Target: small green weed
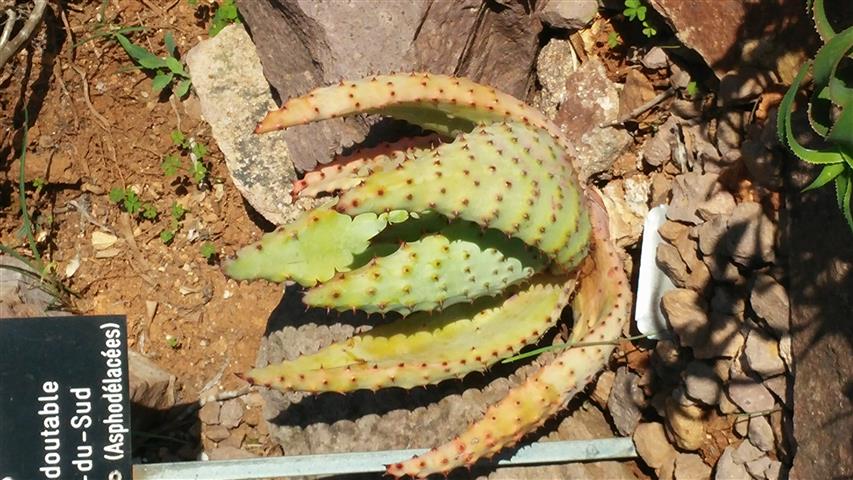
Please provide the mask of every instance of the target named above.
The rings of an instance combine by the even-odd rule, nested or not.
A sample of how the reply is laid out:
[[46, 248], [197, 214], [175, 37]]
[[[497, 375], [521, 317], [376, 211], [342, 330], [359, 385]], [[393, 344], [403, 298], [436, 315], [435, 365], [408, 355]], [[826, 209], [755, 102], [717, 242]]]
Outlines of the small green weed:
[[159, 57], [145, 48], [133, 43], [121, 33], [112, 33], [114, 37], [124, 49], [128, 55], [140, 68], [154, 74], [152, 88], [155, 93], [159, 93], [168, 87], [179, 97], [185, 96], [188, 92], [191, 85], [190, 75], [185, 71], [183, 64], [177, 57], [176, 45], [172, 33], [168, 31], [164, 37], [164, 43], [169, 56]]
[[171, 207], [170, 212], [171, 219], [169, 228], [164, 229], [160, 234], [160, 238], [163, 243], [167, 245], [172, 243], [181, 226], [181, 223], [186, 213], [185, 207], [176, 202], [174, 202]]
[[219, 5], [214, 14], [208, 32], [210, 37], [217, 35], [225, 26], [232, 24], [240, 24], [241, 22], [237, 6], [233, 0], [222, 0]]
[[108, 196], [110, 201], [115, 204], [118, 204], [121, 209], [132, 215], [138, 215], [145, 219], [152, 220], [156, 219], [158, 215], [156, 208], [152, 203], [142, 203], [138, 196], [132, 189], [117, 187], [111, 190]]
[[615, 31], [611, 31], [608, 35], [607, 44], [610, 49], [614, 49], [615, 48], [622, 43], [621, 36]]
[[[206, 146], [202, 143], [198, 142], [193, 138], [187, 138], [183, 133], [178, 130], [171, 131], [171, 138], [174, 145], [178, 147], [181, 151], [189, 156], [190, 160], [189, 166], [186, 170], [188, 174], [197, 184], [201, 184], [205, 182], [207, 178], [208, 170], [204, 162], [204, 159], [208, 152]], [[167, 177], [172, 177], [177, 176], [179, 171], [183, 170], [183, 165], [181, 159], [176, 155], [170, 154], [166, 156], [161, 164], [161, 168]]]
[[201, 256], [209, 262], [215, 259], [216, 255], [216, 247], [213, 243], [208, 241], [208, 242], [203, 243], [200, 249]]
[[623, 14], [631, 21], [636, 21], [641, 23], [643, 28], [642, 33], [647, 37], [654, 37], [657, 33], [656, 28], [646, 19], [647, 7], [643, 4], [642, 0], [624, 0], [625, 9], [623, 10]]
[[698, 85], [696, 81], [691, 81], [687, 84], [686, 88], [686, 92], [690, 98], [695, 98], [698, 94], [699, 90]]

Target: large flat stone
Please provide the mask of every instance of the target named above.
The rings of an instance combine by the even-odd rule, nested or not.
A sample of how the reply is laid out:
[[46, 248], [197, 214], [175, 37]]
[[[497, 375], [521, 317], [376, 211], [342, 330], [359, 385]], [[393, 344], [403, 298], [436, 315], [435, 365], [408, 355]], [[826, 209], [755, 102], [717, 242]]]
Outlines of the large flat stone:
[[211, 126], [213, 135], [226, 160], [226, 164], [236, 187], [257, 212], [274, 224], [283, 224], [293, 219], [301, 210], [291, 203], [290, 183], [297, 178], [290, 158], [288, 146], [281, 131], [260, 135], [254, 133], [255, 124], [275, 105], [252, 42], [242, 25], [232, 25], [224, 29], [215, 37], [201, 42], [187, 53], [186, 59], [192, 78], [194, 88], [199, 98], [203, 117]]
[[[485, 2], [470, 0], [448, 2], [412, 1], [377, 1], [349, 0], [320, 2], [311, 0], [259, 0], [241, 3], [240, 8], [257, 46], [267, 79], [282, 100], [346, 78], [359, 78], [373, 74], [415, 70], [464, 76], [492, 86], [524, 99], [531, 86], [541, 24], [538, 14], [521, 1]], [[310, 169], [331, 159], [331, 153], [364, 139], [370, 126], [367, 120], [355, 117], [321, 122], [288, 130], [283, 134], [298, 169]]]
[[793, 68], [805, 59], [807, 48], [815, 46], [815, 39], [809, 29], [811, 22], [803, 12], [803, 2], [788, 0], [731, 0], [713, 1], [649, 0], [650, 5], [663, 16], [681, 42], [698, 53], [721, 79], [731, 69], [739, 68], [745, 63], [777, 70], [785, 82], [790, 82]]
[[829, 189], [800, 193], [801, 189], [815, 176], [820, 168], [808, 168], [801, 162], [791, 159], [789, 164], [794, 170], [786, 187], [789, 222], [786, 245], [790, 268], [789, 286], [794, 373], [793, 400], [794, 412], [793, 425], [797, 449], [790, 478], [844, 478], [853, 476], [853, 449], [850, 442], [853, 429], [853, 401], [850, 390], [853, 382], [853, 323], [850, 316], [853, 299], [853, 235], [840, 216], [833, 191]]

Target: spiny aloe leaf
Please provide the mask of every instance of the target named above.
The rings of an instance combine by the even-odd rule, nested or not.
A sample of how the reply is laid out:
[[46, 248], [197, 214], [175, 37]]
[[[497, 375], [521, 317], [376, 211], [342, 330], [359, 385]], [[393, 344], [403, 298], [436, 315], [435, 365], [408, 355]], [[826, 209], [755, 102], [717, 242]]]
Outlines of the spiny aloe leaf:
[[835, 178], [836, 192], [838, 206], [847, 222], [852, 232], [853, 230], [853, 170], [848, 170]]
[[842, 156], [836, 151], [824, 151], [809, 149], [801, 145], [794, 136], [791, 124], [791, 119], [793, 103], [800, 85], [808, 71], [810, 63], [806, 63], [801, 68], [791, 86], [784, 96], [779, 108], [777, 120], [777, 133], [781, 142], [787, 145], [797, 157], [807, 162], [815, 164], [832, 164], [844, 161]]
[[812, 17], [816, 27], [816, 29], [820, 36], [823, 42], [828, 42], [835, 34], [829, 21], [827, 16], [824, 4], [824, 0], [809, 0], [808, 6], [812, 11]]
[[470, 131], [475, 124], [511, 120], [515, 120], [545, 129], [558, 138], [559, 130], [539, 112], [517, 99], [496, 89], [478, 84], [466, 79], [426, 73], [414, 73], [407, 75], [380, 75], [354, 82], [342, 82], [338, 85], [316, 89], [306, 95], [288, 100], [280, 109], [269, 113], [256, 128], [256, 132], [261, 133], [320, 120], [359, 113], [376, 113], [402, 119], [436, 132], [450, 134], [456, 131]]
[[[569, 399], [582, 389], [607, 361], [614, 347], [609, 345], [568, 348], [520, 386], [511, 390], [505, 398], [487, 410], [482, 420], [476, 422], [457, 438], [420, 456], [407, 461], [387, 466], [387, 472], [396, 477], [407, 475], [422, 478], [434, 473], [446, 473], [456, 467], [473, 464], [478, 458], [489, 458], [502, 449], [517, 442], [565, 406]], [[573, 303], [575, 326], [588, 325], [586, 332], [578, 338], [579, 342], [607, 341], [619, 339], [630, 310], [630, 293], [628, 282], [615, 249], [610, 242], [596, 237], [592, 256], [588, 261], [592, 264], [583, 270], [589, 275], [579, 279], [580, 288]]]
[[526, 250], [520, 240], [509, 238], [495, 230], [482, 231], [476, 224], [457, 221], [437, 234], [426, 236], [414, 242], [405, 244], [391, 255], [376, 258], [358, 269], [340, 274], [328, 281], [309, 290], [303, 300], [308, 306], [333, 308], [339, 310], [359, 309], [369, 313], [396, 311], [404, 315], [416, 311], [431, 311], [462, 302], [469, 302], [479, 297], [497, 295], [508, 287], [528, 279], [544, 268], [547, 262], [539, 252]]
[[292, 279], [304, 286], [311, 286], [331, 279], [335, 273], [350, 269], [356, 256], [368, 248], [370, 240], [388, 225], [388, 215], [362, 214], [353, 218], [324, 207], [313, 211], [272, 233], [265, 234], [260, 242], [241, 249], [236, 258], [225, 266], [226, 275], [239, 280], [263, 278], [271, 281], [280, 282]]
[[853, 104], [846, 107], [840, 114], [825, 139], [833, 143], [841, 150], [853, 154]]
[[395, 208], [416, 212], [429, 210], [438, 212], [450, 218], [461, 218], [511, 235], [542, 251], [566, 271], [572, 270], [585, 255], [590, 230], [588, 218], [581, 204], [580, 191], [570, 164], [562, 149], [546, 131], [515, 122], [482, 126], [450, 143], [441, 145], [432, 151], [410, 159], [395, 169], [373, 173], [361, 184], [342, 194], [335, 208], [352, 215], [367, 212], [381, 212]]
[[404, 161], [407, 155], [412, 155], [415, 149], [431, 148], [439, 142], [439, 138], [435, 134], [402, 140], [391, 144], [387, 142], [377, 146], [359, 150], [350, 155], [340, 156], [333, 161], [307, 173], [304, 178], [294, 182], [292, 193], [293, 197], [307, 197], [312, 198], [324, 193], [332, 193], [346, 190], [361, 183], [363, 178], [376, 171], [395, 168]]
[[824, 166], [820, 174], [806, 187], [801, 191], [804, 192], [822, 187], [832, 181], [845, 170], [846, 166], [842, 163], [834, 164]]
[[409, 388], [461, 377], [473, 371], [481, 371], [502, 359], [511, 356], [525, 345], [537, 340], [556, 322], [569, 299], [571, 289], [562, 281], [541, 278], [507, 299], [483, 298], [471, 304], [459, 304], [435, 314], [419, 313], [355, 336], [342, 343], [331, 345], [314, 354], [248, 372], [247, 377], [252, 383], [261, 384], [284, 390], [295, 390], [311, 392], [329, 391], [346, 392], [361, 389], [375, 389], [393, 386]]

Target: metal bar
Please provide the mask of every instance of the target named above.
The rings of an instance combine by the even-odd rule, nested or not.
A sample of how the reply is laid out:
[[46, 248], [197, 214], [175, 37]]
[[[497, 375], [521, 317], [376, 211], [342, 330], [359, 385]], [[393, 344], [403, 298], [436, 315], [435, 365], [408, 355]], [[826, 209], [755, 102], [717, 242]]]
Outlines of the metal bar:
[[[400, 450], [254, 458], [234, 460], [139, 464], [133, 465], [133, 480], [245, 480], [266, 478], [311, 475], [334, 475], [385, 471], [385, 465], [405, 460], [428, 451], [421, 449]], [[542, 442], [521, 447], [513, 457], [498, 461], [498, 465], [523, 465], [580, 461], [632, 458], [637, 456], [632, 439], [624, 437], [604, 439]]]

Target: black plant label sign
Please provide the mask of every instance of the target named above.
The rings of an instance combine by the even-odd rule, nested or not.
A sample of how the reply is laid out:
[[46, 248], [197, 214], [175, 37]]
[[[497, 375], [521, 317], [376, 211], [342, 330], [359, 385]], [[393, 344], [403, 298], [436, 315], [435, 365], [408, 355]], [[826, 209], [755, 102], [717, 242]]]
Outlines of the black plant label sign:
[[122, 316], [63, 316], [38, 318], [0, 319], [0, 479], [25, 480], [52, 479], [108, 480], [131, 480], [130, 419], [128, 383], [126, 318]]

